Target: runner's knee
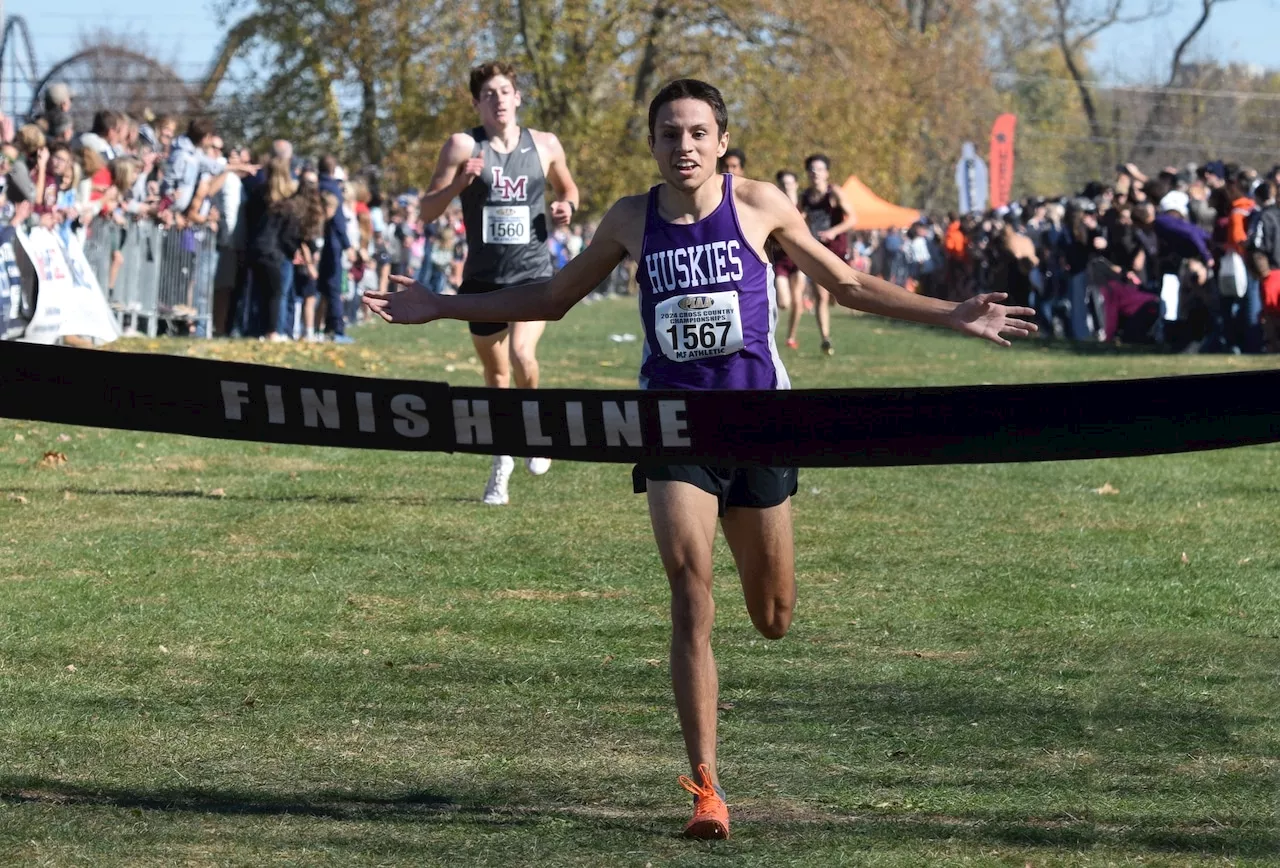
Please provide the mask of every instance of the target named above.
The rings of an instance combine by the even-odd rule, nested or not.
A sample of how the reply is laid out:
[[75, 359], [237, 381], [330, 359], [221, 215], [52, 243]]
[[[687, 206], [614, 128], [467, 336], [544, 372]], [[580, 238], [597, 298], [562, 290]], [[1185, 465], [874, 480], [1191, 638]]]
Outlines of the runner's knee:
[[511, 351], [511, 360], [514, 367], [522, 372], [534, 370], [538, 365], [533, 346], [521, 344], [519, 345], [513, 345]]
[[792, 619], [793, 609], [791, 602], [781, 599], [770, 599], [757, 611], [751, 611], [751, 616], [753, 624], [759, 633], [767, 639], [776, 640], [783, 638], [788, 631]]
[[673, 632], [677, 635], [690, 635], [709, 634], [714, 621], [715, 607], [710, 581], [697, 569], [682, 566], [668, 571], [671, 588], [671, 609]]

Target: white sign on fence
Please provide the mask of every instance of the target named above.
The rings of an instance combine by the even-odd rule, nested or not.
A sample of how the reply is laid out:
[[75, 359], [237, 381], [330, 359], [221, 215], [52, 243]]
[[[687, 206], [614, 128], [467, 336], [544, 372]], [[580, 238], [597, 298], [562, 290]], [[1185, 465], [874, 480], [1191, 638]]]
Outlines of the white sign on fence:
[[19, 242], [33, 266], [37, 282], [36, 303], [33, 315], [21, 340], [34, 343], [51, 344], [63, 336], [82, 336], [105, 342], [117, 340], [119, 333], [110, 309], [79, 243], [73, 234], [65, 240], [56, 233], [36, 226], [26, 234], [18, 233]]

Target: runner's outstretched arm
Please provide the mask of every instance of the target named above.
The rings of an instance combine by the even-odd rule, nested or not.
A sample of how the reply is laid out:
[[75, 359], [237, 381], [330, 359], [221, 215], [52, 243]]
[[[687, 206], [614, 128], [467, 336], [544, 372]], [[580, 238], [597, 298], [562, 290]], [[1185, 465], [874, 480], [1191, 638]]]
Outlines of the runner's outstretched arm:
[[399, 324], [419, 324], [441, 319], [452, 319], [476, 322], [511, 322], [560, 320], [569, 309], [606, 279], [627, 254], [626, 248], [618, 238], [622, 220], [618, 215], [619, 208], [616, 204], [605, 216], [590, 245], [549, 281], [512, 287], [480, 294], [446, 296], [436, 295], [409, 278], [394, 276], [389, 279], [402, 290], [393, 292], [365, 292], [363, 299], [365, 306], [388, 322]]
[[998, 303], [1008, 296], [1004, 293], [988, 293], [976, 296], [960, 304], [918, 295], [871, 275], [855, 271], [813, 237], [799, 212], [791, 205], [782, 192], [768, 185], [759, 185], [760, 208], [776, 220], [773, 235], [800, 269], [821, 286], [828, 287], [839, 304], [846, 307], [893, 318], [946, 327], [1005, 346], [1011, 345], [1004, 336], [1025, 337], [1037, 332], [1037, 325], [1019, 318], [1034, 316], [1036, 311], [1027, 307], [1010, 307]]

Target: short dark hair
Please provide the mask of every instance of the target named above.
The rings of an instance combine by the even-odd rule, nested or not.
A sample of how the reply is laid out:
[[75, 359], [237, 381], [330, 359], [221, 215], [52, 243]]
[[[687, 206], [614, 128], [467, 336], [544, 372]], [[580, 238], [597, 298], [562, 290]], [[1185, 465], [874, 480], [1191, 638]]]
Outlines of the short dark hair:
[[493, 61], [473, 68], [470, 72], [469, 85], [473, 99], [478, 100], [480, 96], [480, 92], [485, 83], [495, 77], [502, 76], [511, 80], [515, 85], [517, 72], [514, 64], [507, 61]]
[[214, 124], [212, 119], [207, 117], [197, 117], [191, 119], [188, 125], [186, 136], [195, 144], [198, 145], [202, 144], [205, 139], [214, 134], [215, 129]]
[[805, 158], [804, 165], [805, 169], [807, 172], [815, 161], [820, 161], [829, 169], [831, 165], [831, 162], [828, 156], [823, 153], [814, 153]]
[[100, 110], [94, 114], [91, 131], [95, 134], [100, 136], [104, 136], [109, 132], [117, 127], [122, 119], [122, 115], [112, 110]]
[[73, 130], [73, 122], [70, 114], [62, 111], [48, 113], [48, 134], [57, 141], [64, 137], [68, 130]]
[[745, 152], [740, 148], [728, 148], [721, 159], [725, 161], [732, 157], [738, 158], [741, 167], [745, 169], [747, 162], [747, 158]]
[[778, 184], [781, 184], [784, 178], [788, 176], [798, 179], [795, 173], [786, 169], [782, 169], [775, 173], [775, 179]]
[[728, 114], [721, 92], [711, 84], [695, 79], [678, 79], [664, 86], [651, 101], [648, 112], [648, 124], [650, 138], [654, 136], [658, 111], [665, 105], [680, 99], [692, 99], [704, 102], [711, 108], [716, 119], [718, 136], [723, 136], [728, 127]]
[[323, 176], [333, 176], [337, 167], [337, 160], [332, 154], [325, 154], [320, 159], [318, 163], [318, 173]]

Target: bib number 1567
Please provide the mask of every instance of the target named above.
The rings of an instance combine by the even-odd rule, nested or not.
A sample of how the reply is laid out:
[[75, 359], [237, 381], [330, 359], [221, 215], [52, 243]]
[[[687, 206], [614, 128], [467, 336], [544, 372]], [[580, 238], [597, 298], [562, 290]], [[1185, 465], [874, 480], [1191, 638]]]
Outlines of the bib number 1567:
[[664, 299], [655, 306], [654, 336], [661, 352], [672, 361], [689, 362], [737, 353], [744, 348], [744, 340], [737, 291], [722, 291], [712, 293], [681, 296]]
[[670, 335], [672, 347], [682, 347], [686, 350], [705, 349], [725, 349], [732, 325], [729, 321], [673, 324], [666, 331]]

